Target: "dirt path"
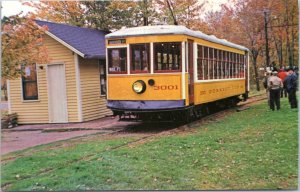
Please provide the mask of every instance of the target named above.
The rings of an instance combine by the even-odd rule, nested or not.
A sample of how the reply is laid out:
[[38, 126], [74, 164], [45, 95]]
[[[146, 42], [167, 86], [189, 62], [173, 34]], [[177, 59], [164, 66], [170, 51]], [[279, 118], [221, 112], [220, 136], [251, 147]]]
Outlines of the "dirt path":
[[97, 133], [102, 134], [108, 134], [121, 129], [129, 123], [125, 122], [118, 122], [117, 118], [108, 117], [101, 119], [83, 123], [56, 124], [22, 125], [11, 129], [1, 129], [1, 155], [16, 151], [21, 150], [40, 145], [73, 138]]

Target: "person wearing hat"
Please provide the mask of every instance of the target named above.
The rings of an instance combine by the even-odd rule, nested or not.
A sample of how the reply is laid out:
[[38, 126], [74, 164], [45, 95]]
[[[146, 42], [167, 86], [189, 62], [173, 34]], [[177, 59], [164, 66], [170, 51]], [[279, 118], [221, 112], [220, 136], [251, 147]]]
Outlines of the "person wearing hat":
[[273, 112], [275, 109], [275, 104], [278, 111], [280, 108], [280, 95], [281, 89], [283, 86], [282, 80], [277, 76], [278, 72], [273, 70], [272, 75], [269, 79], [268, 86], [268, 88], [270, 92], [270, 108]]
[[291, 106], [291, 108], [297, 108], [297, 101], [296, 97], [297, 85], [297, 76], [294, 72], [294, 70], [293, 68], [289, 68], [288, 71], [288, 75], [285, 79], [284, 83], [286, 87], [287, 93], [288, 91], [288, 96], [289, 102]]

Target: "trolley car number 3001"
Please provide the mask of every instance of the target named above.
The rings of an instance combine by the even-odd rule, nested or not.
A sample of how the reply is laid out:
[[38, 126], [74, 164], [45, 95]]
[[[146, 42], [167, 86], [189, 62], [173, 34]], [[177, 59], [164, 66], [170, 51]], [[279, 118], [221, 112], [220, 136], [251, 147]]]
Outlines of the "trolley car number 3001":
[[154, 90], [178, 90], [178, 85], [160, 85], [158, 86], [154, 86]]

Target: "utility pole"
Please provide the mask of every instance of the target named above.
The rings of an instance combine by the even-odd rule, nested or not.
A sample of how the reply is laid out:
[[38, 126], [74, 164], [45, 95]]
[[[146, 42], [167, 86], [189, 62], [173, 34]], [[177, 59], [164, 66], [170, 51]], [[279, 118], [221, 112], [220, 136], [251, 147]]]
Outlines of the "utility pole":
[[267, 10], [264, 10], [264, 24], [265, 34], [266, 50], [266, 66], [269, 67], [270, 67], [270, 60], [269, 53], [268, 38], [268, 28], [267, 24], [268, 26], [267, 15]]

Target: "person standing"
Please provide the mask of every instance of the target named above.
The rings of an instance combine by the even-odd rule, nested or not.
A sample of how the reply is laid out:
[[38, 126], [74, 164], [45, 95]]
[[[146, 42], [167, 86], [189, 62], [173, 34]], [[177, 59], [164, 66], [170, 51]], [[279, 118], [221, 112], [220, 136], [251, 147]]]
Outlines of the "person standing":
[[[288, 75], [288, 74], [283, 68], [279, 70], [278, 76], [282, 81], [283, 83], [285, 79]], [[287, 97], [287, 93], [285, 84], [284, 84], [282, 89], [281, 90], [281, 94], [280, 92], [281, 99], [283, 97], [283, 93], [285, 97]]]
[[297, 76], [292, 68], [289, 68], [288, 71], [288, 75], [285, 79], [284, 83], [285, 83], [288, 94], [289, 104], [290, 102], [291, 108], [297, 108], [297, 101], [296, 97], [297, 85]]
[[269, 79], [271, 75], [271, 71], [267, 71], [264, 76], [263, 85], [266, 90], [266, 92], [268, 104], [270, 107], [270, 95], [268, 85]]
[[270, 108], [273, 112], [275, 109], [275, 104], [278, 111], [280, 108], [280, 93], [281, 89], [283, 86], [283, 84], [281, 80], [277, 75], [278, 75], [278, 72], [273, 70], [272, 75], [269, 79], [268, 86], [270, 93]]

